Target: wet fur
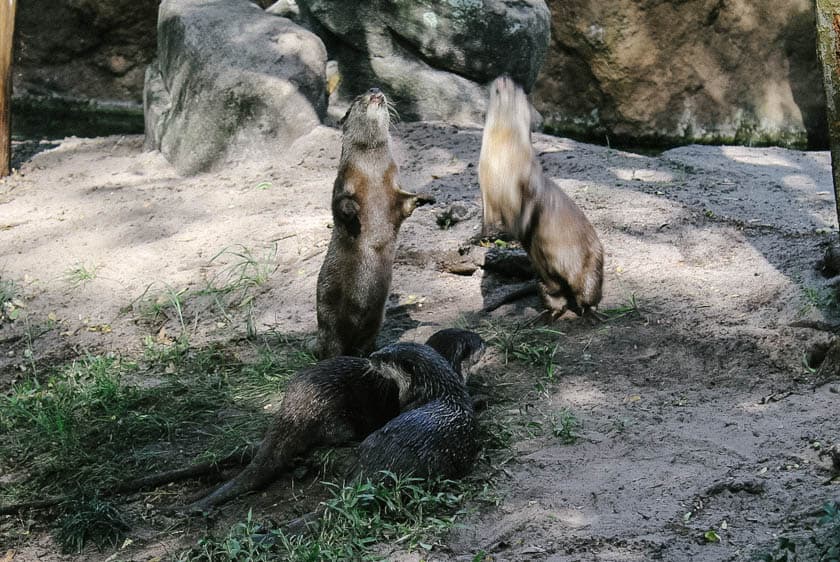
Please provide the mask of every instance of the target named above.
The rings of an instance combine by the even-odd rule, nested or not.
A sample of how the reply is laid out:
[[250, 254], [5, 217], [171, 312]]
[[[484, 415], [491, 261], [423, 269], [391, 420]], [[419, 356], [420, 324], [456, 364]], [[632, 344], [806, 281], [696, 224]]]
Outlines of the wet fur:
[[[406, 410], [429, 397], [440, 395], [443, 389], [453, 385], [466, 391], [463, 377], [455, 372], [465, 371], [483, 355], [485, 344], [477, 334], [464, 330], [450, 329], [437, 332], [427, 341], [428, 345], [412, 344], [409, 351], [401, 352], [403, 348], [391, 346], [384, 348], [388, 353], [379, 352], [369, 359], [342, 356], [323, 361], [297, 374], [289, 383], [279, 410], [251, 462], [242, 472], [210, 494], [189, 506], [195, 510], [205, 510], [246, 493], [266, 486], [297, 457], [318, 446], [335, 445], [364, 439]], [[412, 361], [422, 362], [412, 368], [426, 374], [413, 378], [398, 375], [395, 370]], [[445, 416], [445, 410], [427, 412], [428, 416]], [[443, 379], [441, 383], [435, 383], [435, 376]], [[443, 357], [436, 349], [448, 356]]]
[[371, 355], [371, 363], [386, 376], [395, 381], [399, 390], [399, 399], [402, 413], [371, 434], [359, 445], [358, 475], [373, 477], [385, 469], [397, 475], [411, 475], [424, 478], [460, 478], [472, 469], [478, 451], [477, 434], [478, 429], [472, 402], [463, 379], [439, 353], [429, 346], [409, 343], [398, 343], [386, 347]]
[[483, 135], [479, 164], [479, 175], [483, 207], [483, 226], [486, 232], [495, 224], [499, 222], [521, 242], [541, 280], [540, 291], [543, 301], [556, 318], [568, 309], [580, 315], [590, 312], [601, 301], [603, 273], [603, 248], [593, 227], [579, 207], [553, 181], [546, 177], [532, 147], [530, 136], [531, 111], [525, 93], [507, 77], [499, 77], [491, 85], [491, 92]]
[[354, 100], [343, 121], [342, 150], [338, 173], [333, 187], [332, 210], [334, 225], [328, 250], [318, 277], [316, 298], [317, 304], [318, 337], [315, 352], [320, 359], [342, 355], [366, 356], [372, 350], [384, 317], [384, 310], [390, 287], [397, 234], [404, 219], [411, 215], [418, 202], [427, 202], [429, 198], [404, 191], [399, 187], [398, 170], [392, 154], [388, 129], [390, 121], [387, 101], [378, 90], [374, 89]]

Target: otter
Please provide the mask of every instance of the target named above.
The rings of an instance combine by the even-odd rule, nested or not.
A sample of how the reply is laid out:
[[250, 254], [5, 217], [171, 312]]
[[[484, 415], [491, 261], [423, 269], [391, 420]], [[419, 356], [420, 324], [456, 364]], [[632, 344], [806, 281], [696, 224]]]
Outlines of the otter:
[[555, 319], [570, 309], [580, 316], [591, 314], [601, 300], [603, 275], [603, 248], [593, 227], [579, 207], [550, 179], [546, 177], [532, 147], [530, 135], [531, 110], [525, 92], [508, 77], [502, 76], [492, 81], [479, 161], [479, 178], [483, 208], [483, 229], [486, 234], [491, 226], [499, 222], [522, 243], [540, 279], [539, 289], [544, 303]]
[[397, 343], [385, 347], [370, 356], [370, 360], [375, 369], [396, 383], [399, 390], [399, 401], [402, 413], [365, 438], [359, 446], [359, 457], [356, 475], [374, 477], [382, 471], [388, 471], [398, 476], [402, 475], [426, 478], [460, 478], [471, 470], [478, 451], [477, 433], [478, 429], [472, 402], [464, 380], [440, 354], [430, 346], [411, 343]]
[[342, 145], [338, 174], [334, 183], [332, 196], [333, 232], [317, 281], [316, 301], [318, 332], [315, 354], [322, 359], [341, 355], [366, 356], [371, 352], [384, 318], [384, 309], [390, 286], [397, 234], [403, 221], [411, 215], [416, 206], [435, 201], [431, 196], [406, 192], [399, 187], [398, 170], [391, 149], [389, 109], [387, 99], [378, 88], [371, 88], [368, 92], [355, 98], [342, 121]]
[[[467, 448], [451, 460], [450, 444], [435, 443], [435, 423], [443, 428], [440, 436], [463, 434], [464, 418], [470, 407], [453, 408], [464, 400], [465, 379], [470, 369], [484, 353], [485, 342], [474, 332], [454, 328], [437, 331], [425, 344], [398, 344], [384, 348], [370, 359], [339, 357], [323, 361], [296, 374], [288, 385], [278, 413], [261, 443], [250, 452], [238, 453], [215, 463], [203, 463], [160, 473], [125, 482], [100, 492], [105, 496], [134, 492], [168, 483], [220, 472], [220, 467], [251, 460], [249, 464], [235, 477], [208, 495], [185, 507], [192, 511], [204, 511], [238, 496], [265, 486], [297, 456], [321, 445], [336, 445], [361, 440], [400, 416], [401, 411], [417, 408], [431, 399], [440, 401], [410, 418], [405, 418], [375, 440], [382, 445], [374, 446], [371, 440], [364, 446], [373, 459], [381, 459], [385, 450], [395, 449], [395, 443], [386, 440], [397, 435], [416, 438], [407, 443], [405, 451], [394, 456], [400, 468], [409, 467], [415, 448], [425, 455], [418, 458], [418, 471], [455, 475], [465, 468], [465, 459], [472, 454]], [[0, 507], [0, 515], [16, 513], [23, 510], [48, 508], [68, 500], [70, 496], [59, 496]], [[381, 460], [363, 463], [370, 470], [385, 463]], [[457, 411], [461, 420], [451, 425], [449, 416]], [[458, 446], [475, 447], [471, 432], [466, 432], [472, 439]], [[180, 510], [185, 506], [169, 506], [165, 511]]]
[[[405, 410], [458, 383], [448, 381], [454, 376], [465, 389], [464, 379], [455, 372], [467, 372], [485, 350], [484, 342], [477, 334], [465, 330], [451, 329], [434, 333], [425, 345], [409, 344], [425, 351], [408, 348], [389, 346], [372, 355], [370, 359], [342, 356], [326, 360], [295, 375], [288, 385], [279, 410], [253, 458], [243, 471], [213, 492], [188, 506], [194, 510], [205, 510], [243, 494], [266, 486], [296, 457], [318, 446], [335, 445], [364, 439]], [[402, 369], [407, 373], [419, 371], [420, 375], [397, 376]], [[431, 411], [427, 415], [447, 415], [447, 410]], [[445, 425], [445, 418], [437, 422]], [[447, 354], [446, 360], [439, 352]]]

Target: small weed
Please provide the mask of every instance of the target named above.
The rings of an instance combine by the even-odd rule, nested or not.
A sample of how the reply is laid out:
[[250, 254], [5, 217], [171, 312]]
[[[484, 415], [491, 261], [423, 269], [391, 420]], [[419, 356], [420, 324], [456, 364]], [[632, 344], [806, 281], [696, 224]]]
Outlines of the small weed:
[[562, 443], [567, 445], [576, 443], [579, 438], [579, 432], [582, 427], [580, 420], [575, 416], [573, 412], [564, 409], [557, 414], [551, 416], [552, 426], [552, 432], [554, 436], [560, 439]]
[[800, 315], [804, 315], [815, 309], [826, 312], [836, 313], [840, 308], [840, 303], [834, 290], [828, 287], [822, 288], [806, 287], [802, 289], [804, 303], [799, 311]]
[[163, 290], [159, 293], [150, 293], [151, 288], [157, 284], [152, 282], [146, 288], [143, 293], [123, 310], [130, 310], [137, 303], [140, 315], [150, 321], [154, 321], [162, 316], [177, 322], [182, 336], [187, 336], [187, 324], [185, 318], [186, 301], [192, 297], [192, 293], [186, 288], [179, 290], [165, 283]]
[[95, 279], [101, 266], [97, 265], [88, 266], [81, 262], [80, 262], [64, 272], [64, 279], [74, 288], [82, 286]]
[[115, 547], [122, 538], [129, 527], [115, 505], [94, 495], [89, 497], [84, 497], [63, 503], [60, 507], [62, 514], [57, 522], [56, 538], [64, 553], [80, 553], [86, 544], [91, 542], [101, 550], [106, 547]]
[[602, 313], [607, 316], [609, 320], [615, 320], [632, 314], [639, 315], [640, 313], [640, 309], [636, 299], [636, 294], [632, 292], [626, 303], [620, 306], [600, 311]]
[[188, 553], [184, 553], [176, 560], [186, 562], [216, 562], [229, 561], [256, 562], [274, 560], [271, 554], [272, 542], [260, 539], [266, 536], [266, 531], [262, 526], [253, 520], [252, 513], [249, 509], [246, 520], [233, 525], [225, 537], [218, 539], [206, 537], [198, 541], [198, 545]]
[[17, 284], [12, 281], [4, 280], [0, 279], [0, 327], [5, 322], [12, 322], [19, 319], [23, 313], [24, 305], [20, 289]]

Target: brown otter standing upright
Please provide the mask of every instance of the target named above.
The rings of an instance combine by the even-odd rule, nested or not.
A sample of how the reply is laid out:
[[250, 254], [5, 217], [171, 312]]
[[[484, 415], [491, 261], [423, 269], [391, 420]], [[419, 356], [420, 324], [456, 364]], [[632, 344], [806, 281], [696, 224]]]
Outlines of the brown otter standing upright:
[[330, 243], [317, 282], [317, 306], [318, 338], [315, 352], [321, 358], [343, 355], [365, 356], [372, 350], [384, 316], [384, 309], [390, 286], [397, 234], [404, 219], [411, 215], [416, 205], [431, 201], [429, 197], [405, 192], [399, 186], [398, 169], [391, 152], [389, 129], [390, 120], [386, 98], [378, 88], [373, 88], [355, 99], [343, 120], [342, 148], [338, 174], [334, 184], [332, 199], [334, 226]]
[[540, 290], [544, 302], [556, 319], [568, 309], [579, 315], [591, 312], [601, 300], [603, 272], [603, 248], [593, 227], [579, 207], [551, 180], [545, 176], [531, 144], [530, 132], [531, 112], [525, 93], [510, 78], [502, 76], [492, 82], [479, 162], [479, 176], [483, 206], [483, 225], [486, 233], [492, 224], [501, 221], [505, 228], [520, 240], [541, 280]]

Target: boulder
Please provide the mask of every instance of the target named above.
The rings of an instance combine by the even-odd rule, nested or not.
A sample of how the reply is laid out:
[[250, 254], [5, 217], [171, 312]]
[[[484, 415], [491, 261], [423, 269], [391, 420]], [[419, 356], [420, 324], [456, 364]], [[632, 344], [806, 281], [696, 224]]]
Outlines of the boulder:
[[549, 0], [552, 16], [552, 43], [534, 92], [534, 101], [549, 131], [623, 143], [665, 143], [710, 142], [826, 146], [826, 132], [823, 91], [816, 51], [814, 7], [810, 0], [686, 0], [675, 2], [656, 0]]
[[484, 84], [500, 74], [509, 74], [528, 90], [533, 85], [545, 56], [549, 38], [549, 12], [543, 0], [454, 0], [432, 2], [427, 0], [374, 0], [366, 2], [348, 2], [341, 0], [298, 0], [301, 19], [325, 40], [331, 57], [338, 61], [342, 78], [341, 93], [348, 98], [376, 84], [391, 95], [401, 116], [406, 119], [447, 120], [480, 122], [483, 118], [486, 94]]
[[287, 19], [269, 14], [247, 0], [164, 0], [160, 6], [158, 22], [158, 58], [147, 70], [144, 97], [147, 148], [160, 150], [181, 173], [190, 174], [217, 168], [232, 162], [275, 158], [296, 139], [316, 128], [326, 112], [325, 68], [327, 51], [318, 37]]

